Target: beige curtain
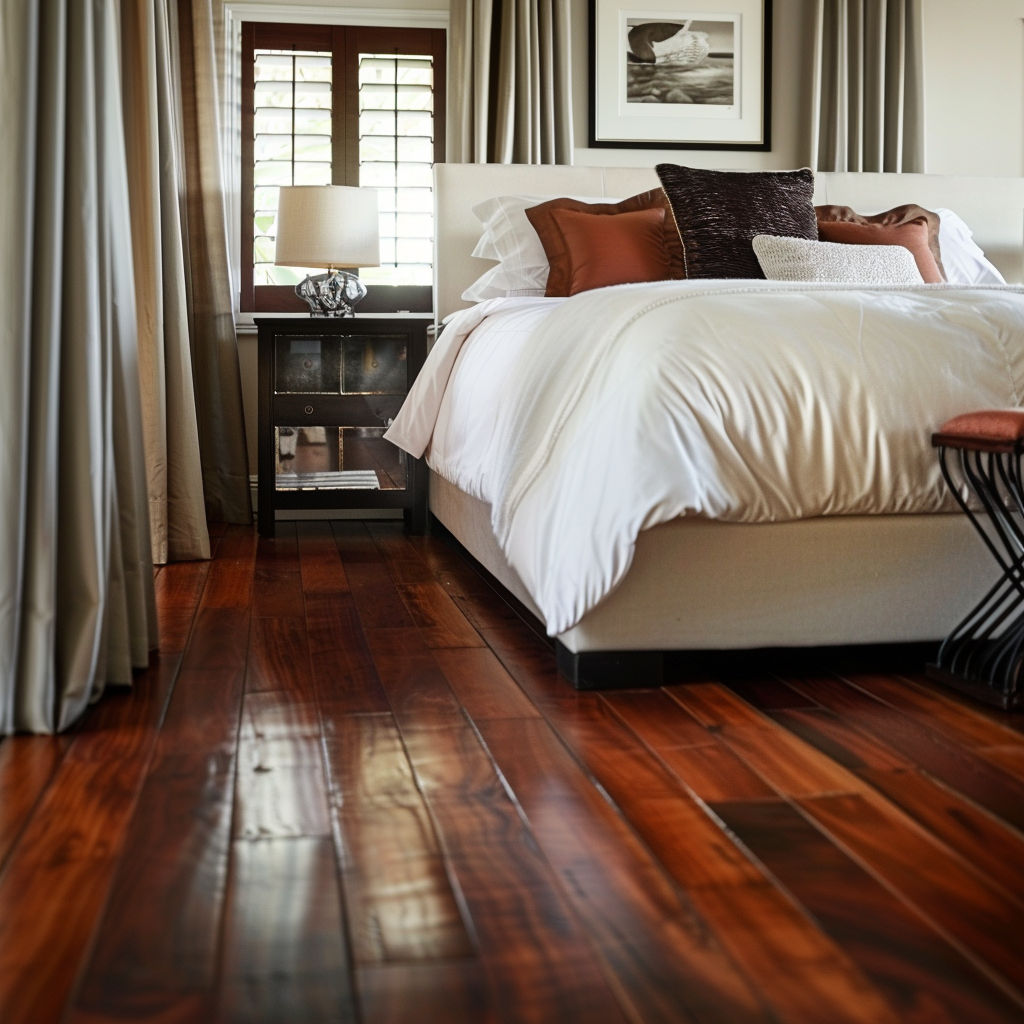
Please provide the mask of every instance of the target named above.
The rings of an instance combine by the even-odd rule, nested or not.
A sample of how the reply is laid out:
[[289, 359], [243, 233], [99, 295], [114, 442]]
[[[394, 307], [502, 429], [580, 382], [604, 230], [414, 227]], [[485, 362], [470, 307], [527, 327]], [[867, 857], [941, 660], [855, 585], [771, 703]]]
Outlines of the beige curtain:
[[167, 0], [134, 0], [120, 4], [124, 133], [127, 157], [141, 388], [153, 562], [209, 558], [210, 548], [206, 520], [189, 336], [177, 166]]
[[4, 139], [0, 151], [0, 309], [0, 574], [0, 734], [21, 730], [47, 732], [68, 727], [108, 682], [129, 683], [133, 667], [144, 666], [157, 639], [142, 436], [129, 200], [122, 117], [116, 5], [95, 0], [52, 0], [46, 3], [0, 4], [0, 119]]
[[812, 151], [816, 169], [830, 171], [924, 172], [925, 166], [922, 0], [818, 0], [815, 115]]
[[451, 0], [448, 55], [446, 159], [451, 162], [546, 163], [573, 163], [570, 19], [571, 0]]
[[181, 151], [183, 155], [185, 268], [192, 364], [206, 509], [209, 519], [240, 523], [252, 522], [248, 460], [245, 436], [228, 238], [227, 191], [220, 149], [221, 141], [212, 0], [177, 0], [175, 11], [178, 36], [177, 58], [181, 85]]

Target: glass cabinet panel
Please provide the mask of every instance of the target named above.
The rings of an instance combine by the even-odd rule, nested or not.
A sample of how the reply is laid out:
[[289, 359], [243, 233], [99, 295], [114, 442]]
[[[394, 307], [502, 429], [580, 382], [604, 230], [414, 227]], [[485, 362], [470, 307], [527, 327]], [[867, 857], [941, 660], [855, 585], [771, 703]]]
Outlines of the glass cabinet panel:
[[282, 426], [275, 429], [276, 490], [405, 490], [408, 486], [408, 455], [383, 438], [384, 428], [307, 426]]
[[343, 367], [342, 392], [349, 394], [405, 394], [408, 388], [407, 359], [407, 338], [403, 335], [350, 336], [343, 339]]
[[275, 340], [274, 390], [278, 393], [306, 393], [339, 394], [341, 382], [340, 359], [341, 339], [337, 336], [312, 336], [278, 335]]

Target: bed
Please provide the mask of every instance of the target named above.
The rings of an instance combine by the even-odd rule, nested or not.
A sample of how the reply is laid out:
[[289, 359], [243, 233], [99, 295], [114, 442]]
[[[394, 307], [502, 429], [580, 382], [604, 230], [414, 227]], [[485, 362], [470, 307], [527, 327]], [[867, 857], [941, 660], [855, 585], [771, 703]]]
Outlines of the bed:
[[[655, 683], [665, 651], [892, 643], [938, 640], [995, 580], [991, 559], [963, 516], [939, 501], [928, 513], [812, 514], [770, 522], [727, 521], [704, 514], [677, 515], [641, 531], [597, 598], [564, 612], [526, 571], [513, 569], [494, 530], [494, 510], [486, 500], [431, 472], [430, 512], [482, 565], [546, 624], [556, 639], [560, 667], [577, 687], [636, 681]], [[483, 199], [508, 193], [625, 197], [658, 185], [654, 171], [616, 168], [452, 165], [435, 167], [437, 217], [435, 303], [438, 320], [467, 305], [458, 296], [489, 264], [470, 256], [481, 229], [470, 208]], [[981, 247], [1010, 283], [1024, 280], [1024, 178], [968, 179], [921, 175], [821, 174], [816, 180], [815, 202], [845, 204], [867, 213], [905, 203], [952, 207], [970, 224]]]

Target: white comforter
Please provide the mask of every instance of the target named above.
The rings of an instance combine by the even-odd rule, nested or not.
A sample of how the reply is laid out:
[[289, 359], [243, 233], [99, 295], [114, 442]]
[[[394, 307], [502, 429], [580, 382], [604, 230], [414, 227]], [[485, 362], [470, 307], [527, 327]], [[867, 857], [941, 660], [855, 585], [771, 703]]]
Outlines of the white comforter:
[[941, 481], [929, 435], [944, 420], [967, 409], [1024, 405], [1024, 296], [1019, 288], [929, 286], [894, 289], [733, 281], [657, 283], [601, 289], [566, 299], [492, 299], [457, 315], [443, 332], [387, 437], [465, 491], [492, 504], [494, 535], [556, 635], [571, 627], [616, 586], [628, 570], [639, 531], [684, 514], [738, 522], [769, 522], [824, 515], [934, 512], [956, 508]]

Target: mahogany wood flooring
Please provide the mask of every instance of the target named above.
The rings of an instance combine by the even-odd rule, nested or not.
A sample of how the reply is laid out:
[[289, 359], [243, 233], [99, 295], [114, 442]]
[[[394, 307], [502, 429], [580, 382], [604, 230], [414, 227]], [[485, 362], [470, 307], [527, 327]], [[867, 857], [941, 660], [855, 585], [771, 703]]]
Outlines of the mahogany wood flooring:
[[0, 1022], [8, 1024], [77, 1024], [221, 1022], [443, 1024], [992, 1024], [1024, 1021], [1024, 718], [978, 706], [890, 666], [735, 659], [680, 673], [665, 687], [579, 694], [556, 674], [554, 651], [462, 558], [437, 538], [406, 538], [398, 523], [280, 523], [275, 541], [234, 526], [216, 531], [213, 561], [168, 565], [157, 573], [161, 650], [130, 691], [109, 692], [68, 736], [10, 738], [0, 742]]

